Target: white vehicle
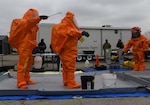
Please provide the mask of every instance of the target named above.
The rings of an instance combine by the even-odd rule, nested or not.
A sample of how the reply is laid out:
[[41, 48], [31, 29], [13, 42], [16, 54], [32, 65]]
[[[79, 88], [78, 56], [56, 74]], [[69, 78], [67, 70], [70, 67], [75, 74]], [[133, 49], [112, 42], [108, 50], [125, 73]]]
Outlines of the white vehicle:
[[[112, 46], [111, 49], [117, 49], [116, 45], [118, 41], [118, 39], [120, 39], [122, 40], [124, 44], [126, 44], [128, 40], [129, 40], [131, 36], [131, 32], [129, 27], [113, 27], [109, 25], [104, 25], [106, 26], [98, 27], [80, 27], [81, 30], [87, 31], [90, 35], [89, 37], [84, 37], [83, 35], [83, 39], [78, 41], [78, 54], [77, 61], [80, 61], [84, 59], [92, 60], [95, 56], [95, 55], [99, 55], [99, 57], [103, 58], [104, 54], [103, 49], [102, 47], [105, 42], [105, 39], [108, 39], [108, 41], [111, 45]], [[46, 23], [42, 23], [40, 24], [39, 25], [38, 38], [38, 42], [40, 42], [41, 38], [44, 38], [44, 40], [47, 46], [46, 52], [51, 52], [50, 48], [49, 47], [51, 39], [51, 29], [54, 24]]]

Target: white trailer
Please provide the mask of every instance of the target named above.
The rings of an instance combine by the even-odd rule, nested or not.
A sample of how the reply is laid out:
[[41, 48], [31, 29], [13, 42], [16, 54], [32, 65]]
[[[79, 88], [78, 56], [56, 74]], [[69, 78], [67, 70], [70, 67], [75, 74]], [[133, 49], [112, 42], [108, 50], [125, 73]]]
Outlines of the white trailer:
[[84, 52], [82, 51], [94, 51], [94, 54], [98, 54], [99, 56], [103, 58], [104, 54], [103, 48], [103, 44], [104, 44], [106, 39], [108, 39], [108, 41], [111, 45], [112, 46], [111, 49], [113, 50], [117, 49], [116, 45], [118, 41], [118, 39], [121, 39], [125, 45], [130, 38], [131, 37], [131, 33], [130, 28], [120, 27], [80, 27], [81, 30], [85, 30], [85, 31], [89, 32], [90, 36], [89, 38], [85, 38], [84, 42], [82, 43], [79, 42], [78, 47], [79, 51], [77, 52], [82, 53]]
[[[130, 28], [122, 27], [106, 27], [108, 26], [102, 27], [89, 27], [85, 26], [87, 27], [80, 27], [81, 30], [87, 31], [90, 35], [90, 37], [82, 37], [84, 38], [83, 42], [78, 41], [78, 56], [77, 60], [79, 61], [84, 59], [85, 58], [89, 60], [92, 60], [96, 54], [100, 56], [99, 57], [103, 58], [104, 54], [103, 49], [103, 47], [102, 47], [105, 42], [105, 39], [108, 39], [108, 41], [111, 45], [112, 46], [111, 49], [117, 49], [116, 45], [118, 41], [118, 39], [121, 39], [125, 45], [131, 36], [131, 33]], [[44, 38], [44, 40], [46, 43], [47, 47], [46, 52], [51, 52], [51, 49], [49, 47], [51, 39], [51, 29], [54, 24], [46, 23], [43, 23], [39, 24], [38, 38], [38, 42], [40, 42], [41, 38]]]

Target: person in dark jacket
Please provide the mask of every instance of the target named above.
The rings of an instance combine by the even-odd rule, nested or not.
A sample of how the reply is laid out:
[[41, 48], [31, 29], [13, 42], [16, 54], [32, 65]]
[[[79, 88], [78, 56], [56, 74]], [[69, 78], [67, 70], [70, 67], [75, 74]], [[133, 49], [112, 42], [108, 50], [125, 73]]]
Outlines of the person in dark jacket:
[[41, 53], [45, 53], [46, 45], [43, 38], [42, 40], [41, 38], [41, 41], [38, 45], [40, 52]]
[[116, 45], [116, 47], [120, 48], [118, 49], [123, 49], [124, 48], [124, 44], [121, 39], [119, 39]]
[[[41, 41], [38, 45], [39, 51], [41, 54], [45, 53], [46, 45], [43, 38], [42, 40], [41, 38]], [[42, 66], [45, 62], [44, 56], [43, 55], [42, 60]]]
[[111, 49], [111, 45], [108, 41], [108, 39], [106, 39], [104, 44], [103, 44], [104, 56], [104, 60], [106, 60], [106, 51], [107, 49]]

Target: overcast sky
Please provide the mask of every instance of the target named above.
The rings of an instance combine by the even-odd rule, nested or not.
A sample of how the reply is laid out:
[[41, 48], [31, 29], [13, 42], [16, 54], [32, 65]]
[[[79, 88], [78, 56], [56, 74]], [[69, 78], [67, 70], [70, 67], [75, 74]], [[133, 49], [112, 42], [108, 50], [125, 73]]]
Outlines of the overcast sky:
[[131, 27], [137, 25], [141, 27], [143, 33], [150, 31], [150, 0], [0, 0], [0, 35], [8, 35], [10, 28], [10, 26], [12, 19], [17, 18], [22, 18], [23, 14], [30, 8], [34, 8], [38, 10], [40, 15], [50, 15], [54, 14], [58, 12], [62, 12], [62, 14], [59, 14], [49, 18], [48, 20], [42, 21], [40, 22], [53, 23], [58, 23], [64, 17], [66, 12], [70, 11], [74, 13], [79, 26], [94, 26], [111, 25], [115, 27]]

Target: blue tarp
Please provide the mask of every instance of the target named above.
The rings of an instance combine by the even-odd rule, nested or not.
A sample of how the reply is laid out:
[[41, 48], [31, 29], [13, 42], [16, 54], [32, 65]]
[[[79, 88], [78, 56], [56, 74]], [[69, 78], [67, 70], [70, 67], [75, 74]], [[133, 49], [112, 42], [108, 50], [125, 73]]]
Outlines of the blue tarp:
[[[62, 99], [66, 99], [83, 98], [110, 98], [127, 97], [149, 97], [150, 95], [150, 91], [143, 87], [144, 88], [139, 88], [135, 87], [133, 88], [113, 88], [107, 89], [93, 90], [89, 90], [73, 91], [46, 91], [30, 90], [22, 90], [16, 91], [18, 90], [5, 91], [7, 90], [3, 91], [1, 89], [0, 94], [0, 100], [31, 100], [46, 99], [57, 100]], [[5, 96], [4, 94], [5, 92]]]
[[[133, 70], [125, 68], [115, 69], [109, 68], [111, 69], [106, 69], [114, 72], [131, 72]], [[106, 71], [104, 70], [99, 70], [92, 68], [88, 68], [82, 71], [85, 72], [97, 72]], [[150, 71], [149, 67], [147, 70], [146, 68], [146, 71]]]
[[127, 97], [149, 97], [150, 95], [150, 93], [142, 92], [138, 92], [136, 93], [119, 94], [106, 94], [94, 95], [96, 94], [90, 95], [92, 94], [88, 95], [74, 95], [76, 96], [71, 95], [57, 96], [38, 96], [34, 95], [24, 96], [2, 96], [1, 95], [0, 100], [34, 100], [43, 99], [58, 100], [67, 99], [82, 98], [112, 98]]

